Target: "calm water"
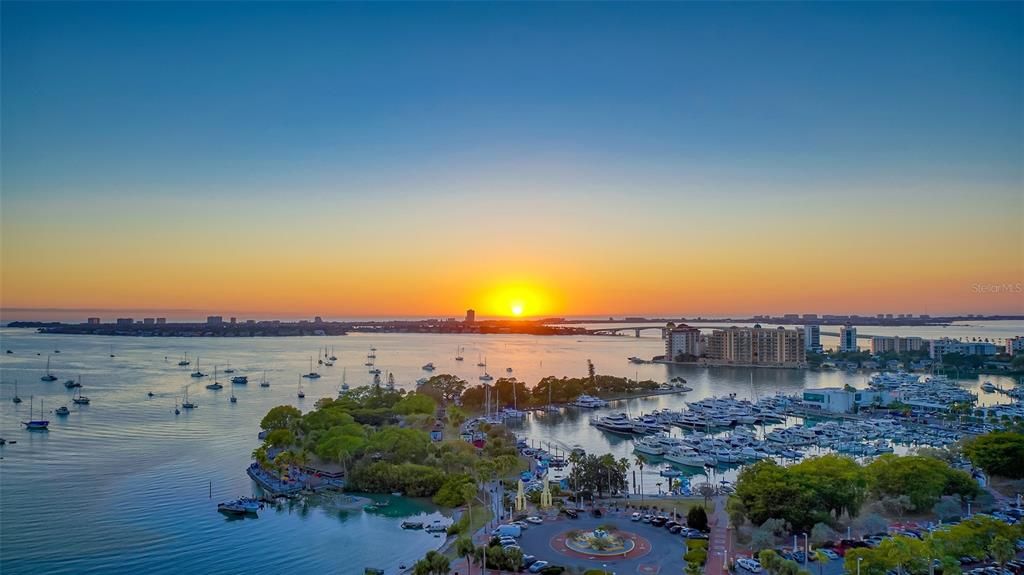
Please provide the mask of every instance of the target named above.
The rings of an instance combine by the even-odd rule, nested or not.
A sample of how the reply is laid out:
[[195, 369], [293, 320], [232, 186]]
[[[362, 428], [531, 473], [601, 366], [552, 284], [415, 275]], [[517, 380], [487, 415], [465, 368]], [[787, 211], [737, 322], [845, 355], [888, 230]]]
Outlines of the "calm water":
[[[765, 369], [706, 369], [628, 364], [627, 356], [654, 356], [662, 351], [661, 339], [621, 337], [547, 338], [524, 336], [456, 336], [401, 334], [323, 338], [230, 339], [140, 338], [44, 335], [0, 328], [0, 347], [16, 352], [1, 355], [0, 436], [18, 443], [0, 448], [0, 567], [6, 573], [176, 573], [183, 570], [237, 572], [245, 568], [276, 572], [291, 570], [355, 573], [370, 565], [392, 570], [410, 563], [441, 542], [427, 533], [400, 530], [400, 515], [433, 512], [429, 505], [410, 501], [393, 518], [314, 505], [263, 511], [259, 519], [229, 520], [214, 511], [216, 502], [253, 491], [245, 471], [263, 413], [277, 404], [294, 404], [307, 411], [319, 397], [336, 395], [344, 367], [350, 386], [370, 383], [364, 358], [371, 345], [377, 348], [377, 366], [394, 374], [399, 385], [411, 390], [423, 364], [434, 361], [439, 373], [456, 373], [476, 384], [481, 370], [476, 361], [484, 356], [496, 378], [513, 366], [513, 375], [532, 384], [545, 375], [583, 376], [590, 358], [601, 373], [664, 380], [677, 375], [687, 378], [693, 393], [618, 402], [608, 409], [636, 414], [663, 407], [680, 408], [686, 400], [730, 393], [745, 397], [826, 385], [863, 384], [865, 375]], [[530, 439], [629, 457], [632, 442], [602, 433], [586, 424], [592, 412], [576, 413], [530, 415], [519, 430]], [[215, 393], [190, 376], [197, 354], [204, 372], [229, 365], [251, 378], [249, 386], [234, 386], [239, 403], [229, 404], [230, 385]], [[30, 395], [48, 411], [66, 403], [73, 411], [66, 419], [49, 414], [50, 432], [24, 432], [18, 423], [29, 417]], [[339, 360], [334, 367], [319, 367], [322, 379], [302, 382], [308, 397], [297, 400], [298, 374], [306, 372], [319, 347], [332, 347]], [[62, 381], [80, 375], [92, 405], [73, 408]], [[198, 409], [175, 416], [173, 406], [187, 383]], [[57, 382], [41, 382], [48, 352]], [[649, 492], [661, 478], [648, 466], [644, 482]], [[24, 404], [10, 402], [15, 379]], [[187, 351], [193, 366], [177, 367], [177, 361]], [[453, 361], [458, 346], [464, 346], [465, 362]], [[257, 385], [265, 369], [271, 388]], [[1013, 382], [992, 378], [1006, 386]]]

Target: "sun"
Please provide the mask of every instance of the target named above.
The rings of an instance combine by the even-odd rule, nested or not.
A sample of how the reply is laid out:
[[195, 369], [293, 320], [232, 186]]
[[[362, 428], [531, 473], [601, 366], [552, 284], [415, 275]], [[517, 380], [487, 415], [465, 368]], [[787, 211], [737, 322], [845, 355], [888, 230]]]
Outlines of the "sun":
[[514, 303], [511, 307], [511, 312], [513, 316], [522, 316], [524, 309], [522, 304]]

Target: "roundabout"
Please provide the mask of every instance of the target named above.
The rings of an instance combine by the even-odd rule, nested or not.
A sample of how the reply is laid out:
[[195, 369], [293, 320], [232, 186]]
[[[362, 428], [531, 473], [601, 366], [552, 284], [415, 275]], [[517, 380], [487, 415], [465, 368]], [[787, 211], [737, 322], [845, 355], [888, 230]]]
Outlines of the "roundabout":
[[551, 540], [551, 548], [555, 551], [570, 558], [581, 559], [635, 559], [646, 555], [651, 549], [651, 545], [648, 540], [632, 532], [619, 530], [613, 525], [603, 525], [590, 529], [572, 529], [558, 533]]

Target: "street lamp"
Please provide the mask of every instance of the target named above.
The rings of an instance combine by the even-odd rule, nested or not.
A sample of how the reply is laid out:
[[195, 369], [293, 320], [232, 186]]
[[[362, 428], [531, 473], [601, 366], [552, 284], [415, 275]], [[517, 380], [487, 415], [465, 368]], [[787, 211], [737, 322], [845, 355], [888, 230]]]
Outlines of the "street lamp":
[[861, 562], [863, 561], [863, 557], [858, 557], [857, 560], [857, 575], [861, 575]]
[[809, 558], [809, 542], [808, 535], [805, 531], [802, 535], [804, 537], [805, 547], [804, 566], [806, 569]]

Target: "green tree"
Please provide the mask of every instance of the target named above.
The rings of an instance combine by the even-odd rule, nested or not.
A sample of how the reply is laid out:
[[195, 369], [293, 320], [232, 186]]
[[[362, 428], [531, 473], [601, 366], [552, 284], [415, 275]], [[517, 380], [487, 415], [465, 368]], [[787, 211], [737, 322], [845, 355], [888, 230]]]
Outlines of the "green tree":
[[741, 527], [744, 523], [746, 519], [746, 508], [742, 500], [737, 497], [730, 497], [726, 503], [726, 511], [733, 526], [737, 527]]
[[973, 464], [982, 469], [987, 473], [1014, 479], [1024, 478], [1024, 433], [1010, 432], [993, 432], [965, 441], [963, 451]]
[[687, 525], [695, 529], [702, 531], [707, 531], [708, 527], [708, 518], [706, 510], [702, 505], [695, 505], [688, 510], [687, 517]]
[[1014, 543], [1004, 536], [995, 536], [988, 548], [989, 553], [993, 559], [1001, 569], [1009, 561], [1013, 559], [1016, 553]]
[[260, 424], [261, 428], [268, 431], [279, 429], [291, 429], [302, 417], [301, 411], [293, 406], [287, 405], [281, 405], [273, 408], [265, 415]]
[[456, 540], [455, 549], [457, 555], [466, 559], [467, 563], [467, 569], [471, 570], [472, 562], [476, 548], [472, 541], [471, 536], [461, 536]]
[[436, 409], [436, 404], [432, 398], [426, 395], [418, 393], [412, 393], [407, 395], [396, 403], [393, 408], [395, 412], [401, 415], [420, 414], [433, 415]]
[[781, 564], [782, 559], [773, 549], [762, 549], [757, 553], [758, 561], [767, 572], [774, 575], [778, 570]]

